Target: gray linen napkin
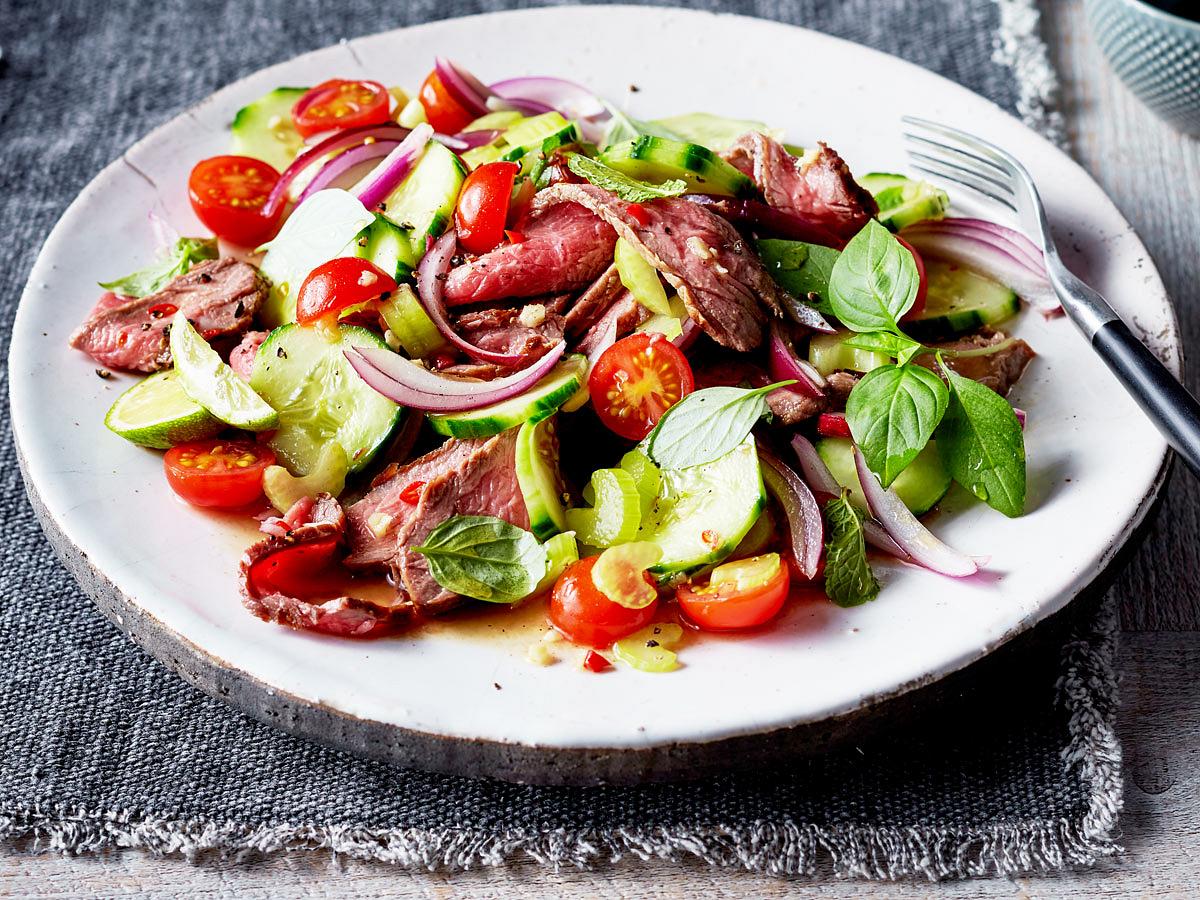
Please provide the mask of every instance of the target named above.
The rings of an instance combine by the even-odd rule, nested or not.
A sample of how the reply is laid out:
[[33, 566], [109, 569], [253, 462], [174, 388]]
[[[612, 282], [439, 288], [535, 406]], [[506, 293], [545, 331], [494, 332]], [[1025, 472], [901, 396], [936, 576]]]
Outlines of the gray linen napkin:
[[[87, 851], [120, 846], [192, 854], [324, 847], [408, 866], [458, 868], [529, 855], [548, 864], [594, 864], [626, 855], [684, 857], [779, 874], [812, 874], [824, 858], [838, 874], [881, 879], [917, 873], [933, 878], [1057, 868], [1110, 855], [1121, 788], [1119, 750], [1114, 739], [1113, 616], [1110, 605], [1077, 604], [1073, 619], [1038, 631], [1042, 638], [998, 655], [973, 687], [961, 687], [932, 713], [888, 733], [886, 743], [868, 742], [756, 775], [733, 775], [693, 784], [626, 789], [533, 788], [405, 771], [357, 759], [277, 733], [187, 686], [126, 640], [94, 608], [54, 558], [23, 496], [6, 414], [0, 454], [0, 489], [6, 525], [0, 560], [0, 835], [15, 846]], [[141, 135], [226, 83], [267, 64], [357, 33], [513, 5], [500, 0], [382, 4], [365, 0], [325, 4], [312, 0], [162, 0], [153, 4], [74, 2], [4, 5], [0, 20], [0, 227], [9, 251], [0, 256], [0, 334], [6, 347], [15, 305], [38, 247], [65, 206], [98, 170]], [[1030, 0], [732, 0], [688, 5], [768, 17], [818, 28], [886, 49], [946, 74], [1044, 127], [1054, 125], [1047, 99], [1053, 84]]]

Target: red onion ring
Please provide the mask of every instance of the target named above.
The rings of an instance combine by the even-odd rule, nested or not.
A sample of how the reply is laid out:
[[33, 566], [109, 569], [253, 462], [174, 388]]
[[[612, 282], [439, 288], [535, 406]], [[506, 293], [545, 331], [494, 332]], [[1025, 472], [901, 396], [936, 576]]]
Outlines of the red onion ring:
[[770, 335], [768, 359], [768, 370], [773, 380], [782, 381], [795, 379], [796, 383], [788, 388], [813, 398], [821, 398], [825, 396], [825, 380], [810, 363], [799, 358], [778, 322], [772, 321], [770, 328]]
[[451, 96], [476, 118], [483, 116], [488, 112], [487, 99], [494, 94], [490, 89], [467, 71], [445, 57], [435, 57], [435, 71], [444, 88]]
[[896, 543], [918, 564], [933, 571], [952, 577], [965, 577], [976, 573], [979, 567], [974, 560], [945, 544], [924, 527], [893, 490], [884, 488], [867, 464], [860, 450], [855, 446], [854, 455], [857, 474], [871, 512]]
[[400, 144], [396, 141], [373, 141], [340, 153], [323, 166], [301, 193], [297, 200], [297, 204], [301, 203], [312, 194], [331, 186], [341, 177], [360, 164], [385, 157]]
[[482, 129], [473, 131], [460, 132], [453, 135], [447, 135], [435, 132], [434, 139], [448, 148], [456, 152], [462, 152], [489, 143], [494, 140], [501, 132], [496, 129]]
[[519, 395], [535, 384], [555, 366], [566, 350], [565, 342], [561, 342], [527, 368], [511, 375], [489, 381], [462, 379], [435, 373], [393, 352], [380, 348], [355, 348], [345, 351], [345, 357], [365, 383], [385, 397], [404, 406], [430, 412], [457, 412], [475, 409]]
[[539, 76], [528, 76], [508, 79], [490, 85], [490, 89], [496, 96], [514, 103], [524, 103], [541, 106], [543, 112], [557, 109], [565, 118], [597, 122], [610, 118], [610, 114], [605, 106], [593, 92], [576, 83], [562, 78]]
[[673, 344], [682, 351], [686, 351], [696, 340], [703, 332], [696, 321], [687, 316], [682, 319], [681, 326], [681, 333], [671, 340]]
[[422, 155], [433, 134], [433, 128], [424, 122], [414, 128], [353, 191], [367, 209], [374, 211], [407, 176]]
[[758, 457], [764, 485], [779, 503], [787, 520], [793, 555], [805, 577], [811, 580], [816, 576], [824, 543], [824, 526], [820, 508], [811, 490], [794, 471], [775, 456], [760, 443], [758, 447]]

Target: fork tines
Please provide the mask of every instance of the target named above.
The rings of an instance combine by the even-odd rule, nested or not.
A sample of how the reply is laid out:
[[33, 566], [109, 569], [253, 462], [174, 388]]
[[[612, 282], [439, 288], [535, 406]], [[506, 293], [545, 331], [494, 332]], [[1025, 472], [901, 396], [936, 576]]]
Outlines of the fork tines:
[[901, 120], [913, 130], [902, 133], [908, 144], [907, 151], [913, 162], [913, 167], [925, 174], [962, 185], [1014, 211], [1018, 212], [1015, 160], [1002, 150], [972, 135], [945, 125], [905, 115]]

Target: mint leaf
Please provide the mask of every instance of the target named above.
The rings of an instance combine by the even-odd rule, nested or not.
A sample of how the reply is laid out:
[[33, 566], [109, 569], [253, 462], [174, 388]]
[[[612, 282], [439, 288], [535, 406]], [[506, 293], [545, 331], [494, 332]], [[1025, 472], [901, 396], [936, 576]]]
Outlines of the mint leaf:
[[824, 509], [828, 532], [824, 575], [826, 596], [839, 607], [856, 606], [874, 599], [880, 593], [880, 585], [867, 562], [865, 540], [861, 516], [849, 500], [849, 492], [843, 489], [842, 495], [827, 502]]
[[866, 374], [852, 390], [846, 405], [846, 415], [853, 436], [872, 470], [879, 476], [884, 487], [888, 487], [926, 445], [945, 412], [948, 401], [948, 388], [934, 372], [917, 364], [882, 366]]
[[852, 335], [842, 341], [843, 345], [872, 352], [879, 352], [895, 358], [900, 365], [905, 365], [924, 349], [922, 344], [903, 335], [887, 332], [867, 332]]
[[176, 277], [186, 273], [196, 262], [217, 258], [218, 253], [216, 238], [183, 238], [179, 239], [163, 258], [149, 266], [114, 281], [98, 284], [103, 288], [124, 297], [139, 298], [155, 293]]
[[546, 574], [548, 563], [547, 551], [530, 532], [492, 516], [453, 516], [440, 524], [426, 537], [424, 545], [412, 549], [426, 557], [433, 577], [442, 587], [461, 595], [490, 602], [513, 603], [529, 595]]
[[742, 443], [766, 410], [765, 395], [778, 388], [796, 382], [785, 381], [753, 389], [720, 386], [693, 392], [668, 409], [646, 440], [646, 453], [659, 468], [679, 469], [711, 462], [721, 457]]
[[942, 369], [949, 383], [950, 397], [946, 413], [937, 431], [938, 452], [954, 479], [992, 507], [1010, 518], [1020, 516], [1024, 510], [1026, 487], [1025, 451], [1022, 430], [1012, 407], [1003, 397], [981, 384], [958, 374], [943, 365]]
[[919, 277], [913, 257], [883, 225], [872, 219], [844, 248], [832, 270], [829, 285], [829, 299], [833, 313], [849, 329], [861, 332], [896, 331], [899, 318], [913, 305], [919, 285]]
[[687, 183], [680, 179], [672, 179], [657, 185], [633, 179], [602, 163], [577, 153], [568, 154], [567, 163], [571, 171], [596, 186], [607, 190], [626, 202], [638, 203], [660, 198], [678, 196], [686, 191]]

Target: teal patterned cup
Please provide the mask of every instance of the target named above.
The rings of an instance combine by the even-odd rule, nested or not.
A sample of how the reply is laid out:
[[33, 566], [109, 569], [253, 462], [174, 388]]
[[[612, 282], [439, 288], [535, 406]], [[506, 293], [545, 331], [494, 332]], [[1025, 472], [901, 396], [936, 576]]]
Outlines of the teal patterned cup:
[[[1179, 129], [1193, 135], [1200, 135], [1200, 23], [1163, 10], [1139, 0], [1086, 0], [1086, 10], [1092, 31], [1101, 49], [1122, 81], [1154, 112]], [[1181, 9], [1200, 9], [1200, 0], [1187, 0], [1176, 5]]]

